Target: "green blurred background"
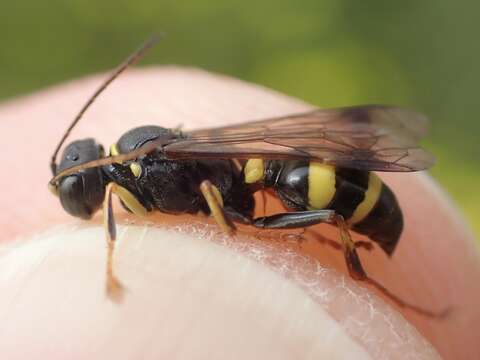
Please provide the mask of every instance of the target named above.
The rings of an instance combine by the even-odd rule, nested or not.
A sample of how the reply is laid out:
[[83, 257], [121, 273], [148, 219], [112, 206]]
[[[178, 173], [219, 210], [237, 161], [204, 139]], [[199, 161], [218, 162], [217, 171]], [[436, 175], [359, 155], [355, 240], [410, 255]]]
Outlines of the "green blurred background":
[[164, 30], [170, 35], [145, 59], [144, 63], [171, 63], [193, 65], [266, 85], [323, 107], [368, 103], [400, 104], [418, 109], [433, 118], [433, 130], [425, 145], [438, 157], [438, 164], [431, 172], [445, 186], [461, 207], [478, 236], [480, 232], [480, 184], [479, 147], [480, 123], [477, 119], [480, 76], [480, 44], [477, 25], [480, 2], [441, 0], [366, 1], [350, 0], [259, 1], [255, 2], [215, 0], [197, 1], [111, 0], [92, 2], [77, 0], [19, 0], [0, 3], [0, 100], [37, 90], [61, 81], [112, 68], [153, 32]]

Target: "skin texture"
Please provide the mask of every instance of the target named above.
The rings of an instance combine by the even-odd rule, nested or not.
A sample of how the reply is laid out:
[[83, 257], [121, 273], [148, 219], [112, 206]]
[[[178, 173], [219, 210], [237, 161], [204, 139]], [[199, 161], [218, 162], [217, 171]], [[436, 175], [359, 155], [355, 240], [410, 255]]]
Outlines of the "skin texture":
[[[0, 352], [11, 359], [36, 358], [168, 358], [177, 359], [200, 358], [419, 358], [474, 359], [480, 357], [477, 337], [480, 321], [479, 257], [473, 238], [444, 194], [425, 174], [380, 174], [397, 195], [405, 214], [406, 230], [393, 257], [389, 260], [377, 247], [371, 253], [359, 250], [366, 272], [404, 300], [433, 310], [453, 308], [447, 319], [429, 319], [376, 298], [376, 291], [352, 281], [347, 275], [342, 256], [338, 251], [319, 243], [311, 233], [299, 246], [290, 235], [278, 232], [255, 237], [248, 229], [234, 238], [225, 237], [210, 219], [156, 215], [143, 221], [128, 216], [117, 206], [119, 238], [115, 260], [118, 273], [128, 292], [121, 305], [106, 300], [104, 290], [104, 265], [106, 252], [100, 214], [90, 222], [77, 221], [68, 216], [45, 187], [50, 177], [48, 162], [54, 146], [77, 111], [104, 78], [96, 75], [0, 105], [3, 158], [3, 168], [9, 172], [0, 178], [3, 197], [1, 224], [0, 282], [1, 300]], [[165, 127], [183, 125], [185, 129], [217, 126], [305, 110], [309, 105], [251, 84], [193, 69], [168, 67], [130, 71], [117, 80], [88, 112], [70, 140], [93, 136], [107, 147], [131, 127], [148, 124], [159, 124]], [[338, 232], [327, 224], [315, 228], [322, 238], [338, 239]], [[267, 211], [279, 210], [273, 199], [267, 202]]]

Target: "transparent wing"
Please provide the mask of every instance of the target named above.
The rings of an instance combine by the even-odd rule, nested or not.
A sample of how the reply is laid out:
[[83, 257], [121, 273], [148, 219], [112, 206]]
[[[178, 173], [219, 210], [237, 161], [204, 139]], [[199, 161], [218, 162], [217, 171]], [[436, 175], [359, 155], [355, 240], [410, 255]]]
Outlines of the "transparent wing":
[[344, 167], [365, 170], [388, 171], [414, 171], [426, 169], [434, 163], [433, 156], [418, 146], [418, 141], [427, 133], [428, 121], [423, 115], [407, 109], [378, 105], [369, 105], [334, 109], [318, 109], [303, 113], [267, 119], [218, 128], [193, 131], [186, 134], [186, 138], [164, 146], [163, 150], [168, 159], [223, 158], [245, 159], [257, 157], [271, 159], [292, 159], [307, 158], [317, 161]]
[[318, 109], [307, 112], [211, 129], [192, 131], [167, 143], [162, 139], [150, 141], [141, 147], [128, 153], [98, 159], [63, 170], [49, 181], [52, 186], [63, 177], [85, 169], [132, 160], [155, 151], [161, 152], [168, 159], [227, 159], [231, 158], [240, 159], [258, 158], [273, 159], [308, 159], [338, 166], [370, 171], [381, 171], [404, 172], [423, 170], [434, 164], [434, 157], [418, 146], [418, 142], [427, 133], [428, 121], [423, 115], [407, 109], [380, 105], [367, 105], [334, 109]]

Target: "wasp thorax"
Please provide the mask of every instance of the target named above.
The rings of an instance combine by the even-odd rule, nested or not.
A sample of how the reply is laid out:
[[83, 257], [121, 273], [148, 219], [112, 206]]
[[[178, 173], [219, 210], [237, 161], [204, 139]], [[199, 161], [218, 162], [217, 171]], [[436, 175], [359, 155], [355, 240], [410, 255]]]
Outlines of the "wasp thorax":
[[[63, 208], [69, 213], [74, 216], [86, 219], [90, 218], [93, 214], [102, 204], [105, 192], [104, 181], [100, 167], [85, 169], [60, 179], [57, 191]], [[80, 165], [93, 160], [103, 157], [103, 150], [102, 146], [96, 143], [94, 139], [87, 139], [75, 141], [68, 145], [65, 150], [58, 168], [57, 173], [74, 166]]]
[[180, 138], [181, 134], [177, 131], [172, 130], [157, 126], [153, 126], [143, 126], [135, 128], [129, 131], [122, 135], [115, 146], [118, 153], [127, 153], [136, 149], [137, 149], [147, 143], [147, 142], [155, 140], [165, 144], [169, 143], [171, 140]]

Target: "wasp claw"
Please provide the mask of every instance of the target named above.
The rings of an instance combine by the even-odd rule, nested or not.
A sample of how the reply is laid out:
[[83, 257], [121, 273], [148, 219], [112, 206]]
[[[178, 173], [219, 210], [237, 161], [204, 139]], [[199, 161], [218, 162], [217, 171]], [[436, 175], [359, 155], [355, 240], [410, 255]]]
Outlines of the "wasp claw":
[[124, 299], [125, 295], [125, 289], [124, 287], [118, 279], [112, 276], [113, 277], [108, 277], [106, 285], [106, 293], [108, 298], [112, 301], [116, 303], [122, 303]]

